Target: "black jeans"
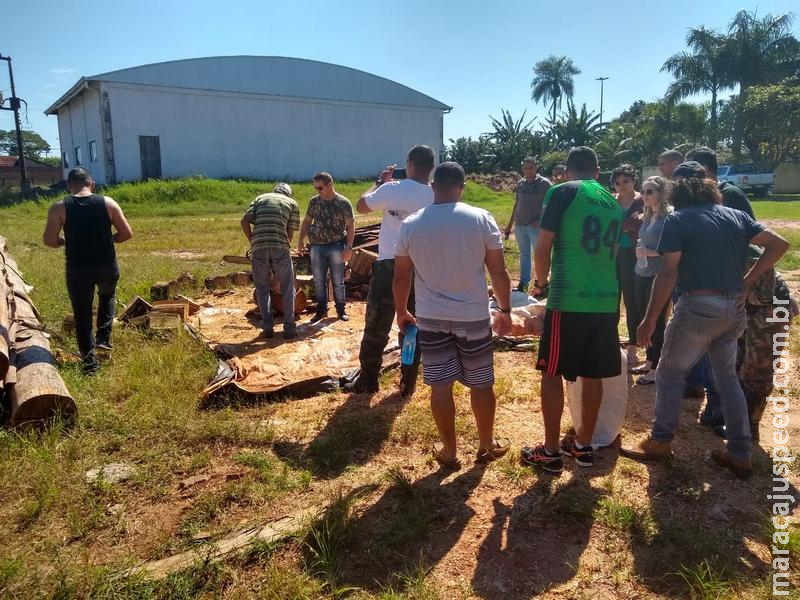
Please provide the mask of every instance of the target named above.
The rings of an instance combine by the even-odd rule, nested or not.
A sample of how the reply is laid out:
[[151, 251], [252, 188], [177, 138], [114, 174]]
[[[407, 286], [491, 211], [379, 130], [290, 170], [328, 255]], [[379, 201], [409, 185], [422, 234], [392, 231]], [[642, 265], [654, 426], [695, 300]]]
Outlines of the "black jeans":
[[[365, 324], [359, 355], [361, 370], [360, 378], [365, 382], [376, 384], [382, 363], [383, 352], [389, 340], [389, 334], [396, 316], [392, 287], [394, 272], [394, 260], [381, 260], [374, 263], [366, 307]], [[418, 343], [416, 347], [413, 365], [401, 366], [401, 372], [418, 373], [420, 357], [420, 347]], [[408, 304], [408, 309], [413, 315], [414, 307], [413, 287]], [[399, 342], [402, 346], [403, 335], [399, 334]]]
[[119, 275], [119, 266], [115, 263], [111, 265], [97, 266], [67, 266], [66, 275], [66, 284], [73, 310], [76, 336], [79, 350], [85, 365], [90, 367], [96, 365], [95, 348], [95, 339], [92, 326], [92, 308], [96, 287], [98, 298], [97, 325], [97, 343], [110, 343], [112, 325], [115, 312], [115, 290]]
[[634, 248], [625, 248], [619, 247], [617, 257], [617, 272], [620, 285], [621, 297], [624, 302], [626, 311], [626, 321], [629, 339], [629, 344], [636, 345], [636, 332], [644, 313], [640, 313], [636, 297], [635, 269], [636, 259]]
[[[652, 368], [655, 369], [659, 362], [663, 345], [667, 311], [669, 306], [669, 302], [667, 302], [657, 318], [656, 326], [651, 339], [652, 346], [646, 349], [646, 359], [652, 363]], [[647, 277], [635, 275], [635, 285], [636, 297], [638, 305], [638, 314], [644, 316], [648, 305], [655, 276]]]

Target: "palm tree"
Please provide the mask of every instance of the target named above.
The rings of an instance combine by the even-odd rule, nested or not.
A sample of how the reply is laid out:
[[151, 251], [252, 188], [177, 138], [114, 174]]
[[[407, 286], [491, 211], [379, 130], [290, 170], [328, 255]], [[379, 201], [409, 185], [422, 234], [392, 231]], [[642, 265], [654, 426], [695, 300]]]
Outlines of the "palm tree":
[[599, 115], [591, 111], [588, 111], [585, 103], [583, 104], [580, 112], [578, 112], [572, 102], [568, 101], [567, 111], [559, 117], [557, 121], [549, 121], [550, 133], [558, 148], [566, 149], [578, 146], [586, 146], [593, 145], [599, 138], [604, 128], [603, 124], [599, 123]]
[[669, 86], [665, 99], [671, 103], [699, 93], [711, 92], [711, 109], [709, 145], [716, 150], [718, 139], [718, 93], [724, 89], [732, 87], [733, 83], [730, 76], [727, 37], [702, 27], [690, 29], [686, 37], [686, 43], [693, 53], [681, 52], [670, 57], [661, 68], [661, 72], [667, 71], [675, 77], [675, 81]]
[[574, 95], [574, 84], [573, 77], [579, 75], [581, 71], [568, 56], [551, 56], [537, 63], [534, 68], [535, 76], [531, 82], [531, 96], [533, 101], [545, 104], [552, 102], [552, 113], [551, 120], [556, 121], [556, 109], [561, 106], [562, 97], [566, 96], [570, 102]]
[[517, 169], [523, 157], [530, 152], [533, 136], [531, 129], [534, 119], [525, 122], [526, 110], [518, 120], [514, 120], [509, 111], [501, 108], [501, 119], [490, 116], [491, 123], [494, 131], [484, 134], [485, 138], [491, 141], [496, 167], [505, 170]]
[[733, 154], [737, 161], [740, 157], [744, 126], [743, 111], [749, 88], [755, 85], [774, 83], [796, 72], [800, 65], [800, 42], [790, 33], [793, 16], [790, 12], [776, 16], [768, 14], [759, 19], [754, 11], [741, 10], [736, 14], [729, 27], [726, 46], [730, 61], [730, 72], [732, 79], [739, 85], [739, 93], [736, 102], [733, 138]]

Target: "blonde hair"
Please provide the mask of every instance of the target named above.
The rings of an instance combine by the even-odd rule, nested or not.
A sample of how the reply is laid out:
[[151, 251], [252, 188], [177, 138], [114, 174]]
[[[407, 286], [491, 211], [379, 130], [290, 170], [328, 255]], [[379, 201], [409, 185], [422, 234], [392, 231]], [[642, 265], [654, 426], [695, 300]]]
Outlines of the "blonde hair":
[[[673, 207], [669, 202], [672, 183], [664, 177], [660, 176], [650, 176], [642, 184], [642, 190], [646, 185], [654, 188], [659, 198], [658, 213], [664, 217], [673, 211]], [[646, 222], [652, 218], [653, 214], [651, 207], [645, 204], [645, 209], [643, 219]]]

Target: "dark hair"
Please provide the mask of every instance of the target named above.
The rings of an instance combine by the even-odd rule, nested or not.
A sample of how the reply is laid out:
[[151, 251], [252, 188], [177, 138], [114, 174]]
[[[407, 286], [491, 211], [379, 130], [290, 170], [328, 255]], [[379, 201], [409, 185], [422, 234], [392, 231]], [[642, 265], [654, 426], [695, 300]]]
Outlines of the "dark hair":
[[636, 170], [634, 166], [630, 164], [626, 163], [627, 164], [622, 164], [612, 170], [612, 173], [610, 179], [612, 186], [617, 177], [621, 176], [630, 178], [634, 183], [636, 180]]
[[721, 204], [723, 200], [716, 181], [709, 179], [693, 178], [681, 178], [674, 182], [671, 189], [670, 200], [677, 211], [688, 206], [708, 204]]
[[526, 156], [522, 159], [521, 164], [530, 163], [537, 164], [537, 166], [539, 161], [538, 161], [536, 157], [528, 155], [529, 156]]
[[658, 157], [660, 159], [664, 159], [673, 161], [678, 162], [683, 162], [684, 158], [683, 154], [679, 151], [672, 149], [674, 150], [668, 150], [661, 153]]
[[407, 157], [407, 160], [420, 170], [430, 172], [434, 165], [435, 161], [435, 155], [434, 151], [430, 146], [424, 145], [415, 145], [410, 150]]
[[587, 175], [590, 174], [593, 176], [599, 165], [597, 155], [593, 149], [585, 146], [578, 146], [571, 149], [568, 155], [566, 165], [567, 169], [573, 174]]
[[567, 167], [566, 166], [565, 164], [560, 163], [553, 166], [552, 171], [554, 172], [558, 170], [559, 171], [565, 171]]
[[322, 181], [326, 184], [332, 183], [333, 179], [332, 175], [327, 172], [322, 171], [315, 173], [313, 177], [312, 176], [312, 181]]
[[90, 185], [93, 179], [90, 173], [86, 169], [78, 167], [71, 170], [68, 175], [67, 180], [68, 184], [79, 183], [83, 185], [84, 187]]
[[434, 172], [433, 182], [438, 186], [445, 188], [463, 187], [465, 180], [465, 172], [459, 163], [448, 161], [437, 166]]
[[697, 162], [707, 169], [711, 175], [716, 175], [718, 170], [718, 166], [716, 154], [710, 147], [699, 147], [691, 150], [686, 154], [686, 160], [692, 160]]

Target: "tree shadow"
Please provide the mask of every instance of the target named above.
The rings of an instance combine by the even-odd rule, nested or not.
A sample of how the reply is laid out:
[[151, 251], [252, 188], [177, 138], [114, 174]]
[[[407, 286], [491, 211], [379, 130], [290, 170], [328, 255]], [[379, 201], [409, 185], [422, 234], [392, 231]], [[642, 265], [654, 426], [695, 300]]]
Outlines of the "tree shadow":
[[398, 574], [419, 570], [427, 571], [438, 563], [459, 541], [466, 527], [476, 512], [466, 502], [482, 479], [486, 468], [485, 464], [475, 463], [470, 469], [455, 475], [443, 468], [413, 482], [401, 475], [393, 475], [394, 484], [353, 523], [353, 542], [350, 548], [349, 561], [343, 577], [343, 583], [378, 593], [390, 585], [403, 585], [397, 580]]
[[336, 478], [343, 473], [348, 466], [365, 464], [378, 453], [389, 436], [396, 418], [408, 401], [397, 391], [384, 396], [377, 404], [371, 405], [372, 394], [350, 394], [347, 398], [333, 413], [324, 427], [309, 444], [287, 441], [276, 441], [273, 446], [275, 453], [282, 459], [300, 468], [311, 470], [316, 476], [328, 479]]

